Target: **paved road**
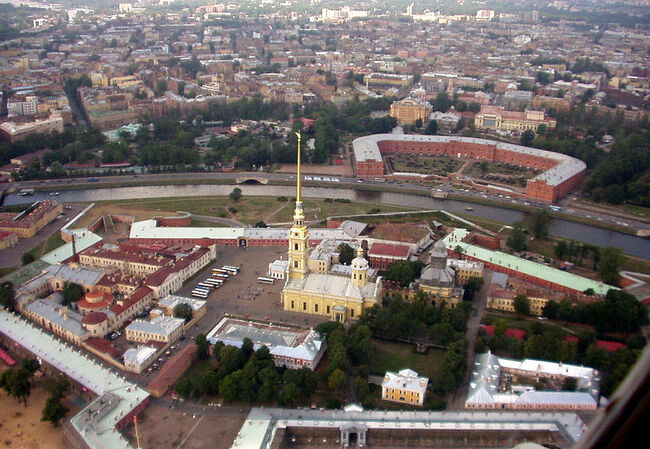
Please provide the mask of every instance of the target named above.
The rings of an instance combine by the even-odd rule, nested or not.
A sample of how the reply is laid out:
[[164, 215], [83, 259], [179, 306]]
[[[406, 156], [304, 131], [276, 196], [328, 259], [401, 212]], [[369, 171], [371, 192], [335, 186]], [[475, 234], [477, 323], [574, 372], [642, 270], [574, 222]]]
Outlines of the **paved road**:
[[[66, 224], [69, 219], [75, 216], [85, 207], [81, 205], [72, 204], [70, 209], [64, 209], [65, 217], [53, 221], [38, 232], [32, 237], [27, 239], [20, 239], [16, 246], [3, 250], [0, 254], [0, 268], [13, 267], [21, 267], [21, 258], [24, 253], [28, 252], [46, 240], [55, 233], [58, 233], [62, 227]], [[43, 255], [35, 255], [38, 258]]]
[[465, 379], [461, 388], [457, 389], [448, 399], [448, 409], [453, 410], [463, 410], [474, 363], [476, 342], [477, 336], [481, 321], [485, 311], [487, 302], [487, 295], [492, 276], [492, 272], [484, 269], [484, 284], [482, 289], [476, 296], [473, 306], [473, 310], [467, 324], [466, 337], [468, 341], [467, 356], [467, 371]]

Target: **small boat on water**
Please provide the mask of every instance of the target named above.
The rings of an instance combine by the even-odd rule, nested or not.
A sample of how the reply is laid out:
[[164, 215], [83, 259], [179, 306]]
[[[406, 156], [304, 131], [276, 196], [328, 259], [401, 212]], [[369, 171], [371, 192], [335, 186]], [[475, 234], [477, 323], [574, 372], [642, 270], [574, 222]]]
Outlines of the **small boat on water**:
[[471, 207], [466, 207], [465, 210], [468, 211], [473, 211], [473, 208]]

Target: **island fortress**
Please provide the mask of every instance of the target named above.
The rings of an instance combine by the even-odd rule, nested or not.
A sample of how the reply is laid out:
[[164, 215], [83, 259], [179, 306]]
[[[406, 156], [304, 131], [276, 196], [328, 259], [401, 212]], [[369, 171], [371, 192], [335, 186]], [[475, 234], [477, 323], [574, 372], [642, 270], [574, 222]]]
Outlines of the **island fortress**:
[[352, 260], [350, 274], [311, 273], [308, 266], [309, 252], [309, 231], [306, 225], [301, 196], [301, 172], [300, 147], [301, 137], [298, 132], [297, 184], [296, 205], [293, 225], [289, 231], [288, 274], [286, 282], [281, 294], [284, 310], [327, 316], [334, 321], [344, 322], [350, 319], [358, 319], [363, 310], [376, 304], [381, 295], [380, 281], [368, 282], [369, 263], [364, 257], [364, 250], [360, 245], [357, 250], [357, 257]]
[[384, 176], [384, 162], [382, 156], [386, 154], [409, 154], [431, 156], [446, 156], [460, 159], [485, 161], [509, 164], [543, 171], [526, 183], [526, 197], [532, 200], [554, 203], [580, 184], [584, 177], [586, 165], [583, 161], [564, 154], [507, 143], [477, 138], [450, 136], [402, 135], [394, 134], [377, 134], [357, 138], [353, 142], [356, 172], [359, 177], [371, 178]]

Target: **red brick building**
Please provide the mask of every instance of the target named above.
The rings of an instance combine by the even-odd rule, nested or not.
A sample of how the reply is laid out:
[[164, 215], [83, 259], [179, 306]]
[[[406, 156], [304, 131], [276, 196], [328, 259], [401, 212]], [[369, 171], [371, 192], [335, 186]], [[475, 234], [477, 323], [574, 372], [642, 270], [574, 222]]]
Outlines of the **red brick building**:
[[406, 135], [378, 134], [358, 138], [353, 143], [357, 174], [358, 177], [374, 177], [383, 176], [384, 167], [383, 162], [383, 154], [412, 154], [426, 156], [444, 156], [466, 160], [477, 160], [509, 164], [541, 171], [539, 175], [528, 181], [526, 188], [526, 196], [531, 199], [551, 203], [560, 199], [582, 182], [587, 165], [581, 160], [563, 154], [506, 143], [474, 138], [442, 136]]
[[391, 244], [378, 242], [372, 245], [368, 253], [368, 259], [371, 267], [376, 269], [385, 270], [391, 263], [402, 260], [407, 260], [410, 255], [410, 245]]

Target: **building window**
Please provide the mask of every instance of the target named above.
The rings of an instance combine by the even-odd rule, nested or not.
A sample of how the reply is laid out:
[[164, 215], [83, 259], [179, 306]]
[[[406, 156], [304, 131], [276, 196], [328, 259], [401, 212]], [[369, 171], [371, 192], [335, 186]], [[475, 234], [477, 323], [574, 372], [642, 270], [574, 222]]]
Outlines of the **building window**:
[[298, 261], [294, 261], [294, 268], [298, 268]]
[[294, 243], [294, 250], [297, 251], [298, 249], [298, 243]]
[[354, 309], [351, 309], [350, 312], [351, 317], [354, 317]]
[[330, 305], [326, 306], [326, 313], [329, 314], [330, 312], [330, 306], [328, 306]]
[[295, 307], [295, 305], [294, 301], [291, 301], [291, 309], [294, 309]]
[[307, 310], [307, 306], [306, 302], [303, 302], [303, 310], [305, 311]]
[[318, 308], [319, 310], [318, 304], [315, 304], [314, 307], [315, 312], [318, 312]]

